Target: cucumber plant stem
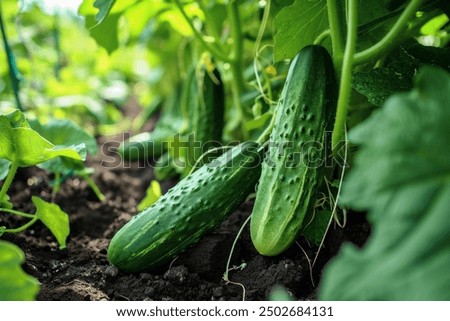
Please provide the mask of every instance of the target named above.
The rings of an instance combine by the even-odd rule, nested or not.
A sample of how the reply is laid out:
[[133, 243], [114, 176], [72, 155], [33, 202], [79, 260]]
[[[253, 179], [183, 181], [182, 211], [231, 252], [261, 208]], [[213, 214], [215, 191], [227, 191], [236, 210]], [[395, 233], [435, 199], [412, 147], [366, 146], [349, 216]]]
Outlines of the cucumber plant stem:
[[6, 229], [2, 232], [7, 233], [18, 233], [22, 232], [28, 228], [32, 225], [37, 221], [38, 221], [38, 218], [35, 214], [32, 219], [30, 221], [23, 225], [17, 228], [13, 229]]
[[367, 49], [355, 54], [354, 58], [354, 62], [356, 65], [361, 64], [373, 60], [382, 55], [386, 53], [390, 48], [399, 42], [395, 40], [407, 29], [408, 22], [420, 8], [426, 0], [412, 0], [404, 10], [392, 28], [381, 40], [371, 47]]
[[342, 140], [346, 122], [347, 114], [351, 91], [351, 77], [353, 62], [353, 58], [356, 47], [358, 19], [358, 0], [348, 0], [347, 29], [347, 36], [345, 49], [342, 66], [339, 89], [339, 96], [337, 104], [336, 118], [332, 135], [332, 145], [334, 151], [336, 146], [337, 147], [340, 141]]
[[2, 35], [4, 47], [5, 49], [9, 71], [10, 78], [12, 83], [13, 90], [17, 106], [19, 110], [24, 111], [23, 106], [21, 102], [20, 95], [20, 83], [22, 79], [21, 75], [17, 67], [14, 55], [13, 55], [7, 36], [4, 23], [2, 7], [0, 1], [0, 27]]
[[341, 13], [340, 7], [337, 0], [327, 0], [327, 9], [328, 17], [330, 28], [330, 33], [332, 42], [333, 60], [335, 64], [336, 69], [340, 71], [342, 57], [344, 50], [344, 36], [343, 29], [345, 24], [343, 23]]
[[257, 141], [259, 144], [263, 144], [268, 141], [269, 138], [274, 126], [276, 118], [276, 114], [277, 108], [276, 108], [271, 118], [271, 120], [268, 126], [262, 133], [258, 138]]
[[244, 229], [246, 225], [250, 222], [251, 216], [251, 214], [244, 222], [240, 228], [234, 240], [231, 248], [230, 253], [227, 260], [225, 272], [223, 277], [224, 281], [229, 282], [229, 275], [230, 265], [233, 253], [238, 240]]
[[92, 179], [89, 175], [85, 174], [86, 175], [82, 175], [82, 176], [86, 181], [97, 197], [102, 203], [105, 199], [106, 198], [104, 194], [102, 193], [97, 185]]
[[195, 27], [181, 4], [180, 0], [174, 0], [175, 4], [192, 30], [194, 35], [211, 54], [217, 59], [229, 64], [232, 76], [231, 85], [233, 99], [233, 103], [239, 114], [242, 133], [245, 139], [248, 135], [244, 125], [247, 119], [247, 115], [241, 101], [241, 95], [244, 90], [244, 82], [242, 69], [243, 55], [243, 39], [238, 4], [236, 0], [230, 0], [227, 6], [227, 10], [228, 18], [230, 22], [232, 39], [233, 38], [231, 55], [227, 55], [222, 52], [222, 49], [211, 43], [206, 42], [203, 36]]
[[330, 37], [331, 33], [330, 29], [327, 29], [321, 33], [314, 41], [315, 46], [316, 45], [320, 45], [324, 42], [326, 38]]
[[23, 217], [30, 218], [34, 218], [35, 216], [36, 215], [26, 213], [19, 211], [6, 208], [0, 208], [0, 212], [3, 212], [12, 214]]
[[243, 60], [243, 39], [238, 3], [236, 0], [231, 0], [227, 6], [227, 12], [231, 28], [232, 43], [233, 45], [230, 64], [232, 77], [231, 81], [233, 100], [235, 107], [239, 112], [241, 127], [241, 132], [246, 139], [248, 135], [245, 125], [248, 116], [241, 100], [241, 96], [244, 91], [245, 83], [243, 76], [242, 66]]
[[19, 167], [17, 163], [12, 163], [7, 176], [0, 191], [0, 204], [2, 203], [6, 195], [7, 190], [8, 190], [17, 171], [18, 167]]

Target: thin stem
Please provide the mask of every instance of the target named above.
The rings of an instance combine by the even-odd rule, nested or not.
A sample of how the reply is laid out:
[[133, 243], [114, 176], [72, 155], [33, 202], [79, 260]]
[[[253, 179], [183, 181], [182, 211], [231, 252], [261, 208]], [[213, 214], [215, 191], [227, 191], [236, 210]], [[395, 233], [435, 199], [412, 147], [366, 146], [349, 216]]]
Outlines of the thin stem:
[[232, 256], [236, 245], [239, 238], [243, 231], [245, 227], [249, 222], [251, 218], [251, 214], [244, 222], [240, 228], [234, 240], [231, 248], [230, 253], [227, 260], [226, 269], [223, 278], [225, 281], [229, 282], [229, 275], [228, 273], [230, 269], [229, 267], [230, 265]]
[[381, 40], [371, 47], [365, 50], [355, 54], [354, 59], [354, 63], [357, 65], [365, 63], [371, 60], [373, 60], [382, 55], [397, 43], [397, 39], [407, 28], [408, 23], [410, 20], [420, 8], [425, 1], [426, 0], [412, 0], [409, 4], [404, 10], [392, 28]]
[[330, 32], [332, 41], [332, 45], [333, 57], [336, 67], [340, 68], [340, 63], [344, 49], [343, 25], [340, 7], [337, 0], [327, 0], [327, 7], [328, 17], [330, 28]]
[[337, 104], [336, 118], [332, 135], [332, 146], [334, 150], [342, 139], [345, 127], [347, 117], [347, 113], [351, 92], [351, 77], [353, 62], [353, 58], [356, 46], [358, 19], [358, 0], [348, 0], [348, 23], [346, 45], [343, 60], [339, 91], [339, 96]]
[[7, 62], [9, 69], [9, 73], [11, 81], [17, 106], [19, 110], [24, 111], [23, 106], [20, 99], [20, 84], [22, 77], [17, 67], [15, 59], [8, 41], [3, 18], [3, 14], [2, 7], [0, 1], [0, 27], [2, 35], [5, 50], [7, 58]]
[[275, 123], [276, 117], [276, 110], [277, 110], [276, 108], [272, 116], [271, 121], [268, 126], [258, 138], [257, 141], [259, 144], [263, 144], [269, 139]]
[[243, 39], [238, 5], [236, 0], [230, 0], [227, 6], [227, 12], [231, 28], [231, 34], [233, 41], [233, 47], [231, 56], [231, 60], [236, 63], [241, 63], [243, 54]]
[[61, 173], [56, 171], [54, 181], [52, 188], [52, 202], [55, 200], [56, 196], [60, 189], [61, 185]]
[[344, 164], [342, 168], [339, 184], [336, 196], [332, 210], [332, 213], [328, 222], [327, 227], [323, 236], [317, 252], [313, 261], [312, 266], [314, 267], [324, 243], [326, 237], [332, 221], [337, 210], [337, 208], [341, 194], [342, 183], [345, 175], [346, 165], [348, 158], [348, 142], [347, 131], [345, 130], [345, 139], [344, 160]]
[[99, 200], [102, 202], [106, 199], [105, 195], [101, 192], [99, 188], [89, 175], [85, 174], [81, 176], [86, 180], [86, 181], [90, 187], [94, 192]]
[[245, 127], [245, 123], [247, 120], [247, 113], [242, 103], [241, 98], [241, 93], [243, 92], [244, 84], [241, 65], [233, 63], [234, 64], [230, 64], [231, 72], [232, 75], [231, 84], [232, 95], [234, 107], [236, 108], [241, 125], [241, 130], [245, 139], [248, 135], [247, 131]]
[[327, 38], [331, 36], [331, 32], [330, 29], [328, 29], [324, 31], [314, 40], [314, 44], [317, 45], [321, 45], [325, 40]]
[[205, 41], [202, 34], [197, 30], [189, 17], [185, 11], [182, 4], [181, 4], [180, 0], [174, 0], [175, 4], [193, 32], [195, 37], [200, 41], [205, 48], [209, 51], [218, 59], [223, 61], [224, 62], [231, 62], [231, 58], [226, 55], [224, 55], [220, 49], [214, 45]]
[[[259, 90], [264, 100], [270, 104], [272, 100], [272, 88], [270, 85], [270, 80], [265, 71], [263, 69], [262, 72], [264, 78], [269, 85], [267, 86], [268, 94], [265, 93], [261, 81], [258, 70], [258, 59], [262, 51], [267, 45], [263, 46], [263, 48], [260, 48], [261, 42], [263, 38], [270, 14], [271, 0], [267, 0], [265, 6], [263, 15], [259, 30], [255, 41], [254, 48], [254, 53], [253, 66], [256, 82]], [[263, 67], [262, 63], [260, 67]]]
[[259, 55], [260, 50], [259, 50], [264, 34], [264, 32], [266, 28], [270, 14], [271, 2], [271, 0], [267, 0], [266, 2], [261, 23], [256, 39], [254, 47], [254, 53], [255, 57], [258, 57]]
[[7, 191], [9, 188], [16, 173], [18, 168], [19, 167], [17, 163], [12, 163], [7, 176], [0, 191], [0, 204], [2, 203], [6, 195]]
[[236, 0], [231, 0], [226, 7], [231, 29], [231, 34], [233, 41], [233, 45], [230, 64], [232, 76], [231, 82], [233, 99], [234, 104], [239, 113], [242, 135], [247, 138], [248, 134], [244, 124], [247, 120], [247, 113], [241, 101], [241, 96], [244, 91], [245, 83], [243, 76], [242, 66], [243, 60], [243, 39], [238, 3]]
[[63, 67], [63, 56], [61, 48], [60, 33], [59, 16], [60, 15], [56, 13], [54, 16], [54, 23], [52, 31], [52, 36], [56, 53], [57, 53], [57, 61], [54, 68], [55, 77], [58, 81], [59, 80], [61, 79], [60, 72]]
[[18, 228], [14, 229], [6, 229], [5, 228], [4, 233], [18, 233], [22, 232], [31, 226], [37, 221], [38, 221], [38, 217], [35, 215], [33, 215], [33, 217], [30, 221]]
[[19, 211], [6, 208], [0, 208], [0, 212], [3, 212], [12, 214], [23, 217], [30, 218], [34, 218], [35, 216], [34, 214], [30, 214]]

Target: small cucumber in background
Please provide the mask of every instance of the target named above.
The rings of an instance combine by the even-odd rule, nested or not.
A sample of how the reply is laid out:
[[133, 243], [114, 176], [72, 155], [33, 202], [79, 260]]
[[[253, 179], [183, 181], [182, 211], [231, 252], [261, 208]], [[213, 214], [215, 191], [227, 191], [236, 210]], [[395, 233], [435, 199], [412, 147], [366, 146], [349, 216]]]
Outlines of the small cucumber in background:
[[326, 157], [330, 155], [330, 146], [326, 146], [325, 136], [327, 131], [331, 130], [334, 122], [337, 94], [337, 87], [332, 60], [326, 49], [320, 46], [312, 45], [303, 48], [291, 62], [286, 81], [277, 107], [275, 123], [270, 138], [268, 151], [262, 167], [262, 171], [251, 219], [251, 234], [252, 242], [260, 254], [271, 256], [277, 255], [285, 250], [295, 241], [307, 213], [313, 208], [316, 197], [316, 192], [323, 179]]
[[262, 159], [262, 152], [258, 150], [259, 144], [255, 142], [245, 142], [234, 147], [230, 150], [183, 179], [152, 205], [136, 216], [118, 231], [111, 241], [108, 250], [108, 259], [113, 265], [122, 270], [130, 272], [136, 272], [158, 267], [174, 258], [188, 247], [194, 244], [205, 234], [215, 228], [243, 203], [248, 195], [253, 192], [260, 175], [260, 163]]
[[[190, 71], [186, 82], [187, 90], [183, 100], [185, 112], [188, 126], [185, 134], [189, 140], [189, 146], [185, 156], [186, 166], [181, 176], [184, 177], [189, 174], [192, 168], [202, 155], [210, 148], [220, 145], [222, 138], [224, 123], [225, 102], [224, 89], [219, 70], [207, 71], [206, 66], [202, 65], [198, 70], [194, 68]], [[205, 163], [200, 162], [199, 167]]]
[[163, 134], [161, 135], [156, 132], [145, 132], [133, 136], [129, 139], [123, 142], [119, 147], [118, 151], [124, 160], [128, 161], [132, 161], [142, 159], [146, 159], [149, 157], [158, 157], [163, 153], [164, 149], [164, 145], [167, 141], [167, 134]]
[[181, 86], [177, 86], [164, 102], [162, 107], [161, 116], [157, 122], [154, 129], [150, 132], [145, 132], [137, 134], [122, 142], [119, 147], [118, 151], [122, 158], [127, 161], [142, 160], [155, 160], [164, 153], [167, 147], [167, 142], [176, 134], [181, 130], [182, 120], [182, 116], [180, 108], [180, 102], [182, 94]]

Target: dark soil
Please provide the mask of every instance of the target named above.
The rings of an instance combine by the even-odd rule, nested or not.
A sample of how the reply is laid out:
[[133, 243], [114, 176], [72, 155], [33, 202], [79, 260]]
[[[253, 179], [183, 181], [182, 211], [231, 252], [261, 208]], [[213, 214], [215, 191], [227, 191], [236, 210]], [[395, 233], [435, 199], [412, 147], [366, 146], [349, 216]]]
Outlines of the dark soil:
[[[94, 179], [106, 195], [106, 201], [100, 203], [84, 180], [75, 177], [67, 180], [54, 201], [70, 215], [71, 232], [66, 250], [59, 250], [56, 241], [42, 224], [38, 223], [19, 235], [6, 235], [2, 238], [12, 242], [23, 249], [26, 255], [25, 270], [41, 282], [41, 290], [37, 300], [242, 300], [244, 291], [246, 300], [266, 300], [272, 288], [277, 285], [282, 285], [298, 300], [315, 300], [317, 288], [311, 283], [311, 274], [316, 287], [319, 282], [321, 271], [325, 263], [336, 254], [342, 242], [347, 240], [359, 245], [364, 243], [369, 233], [369, 228], [362, 214], [351, 214], [346, 229], [334, 228], [329, 234], [316, 265], [311, 273], [307, 258], [301, 248], [313, 259], [317, 248], [310, 246], [301, 236], [296, 245], [278, 257], [263, 257], [253, 249], [247, 227], [239, 240], [231, 263], [242, 268], [230, 270], [230, 283], [226, 283], [222, 278], [232, 243], [239, 229], [253, 207], [251, 202], [245, 203], [216, 230], [206, 236], [195, 246], [189, 249], [172, 262], [155, 271], [136, 274], [123, 273], [108, 263], [107, 256], [107, 246], [115, 232], [136, 214], [136, 206], [143, 196], [153, 174], [152, 167], [137, 163], [119, 164], [110, 153], [87, 161], [95, 170]], [[37, 168], [20, 170], [9, 193], [16, 208], [31, 213], [35, 212], [30, 197], [35, 194], [47, 200], [51, 199], [50, 181], [52, 177]], [[0, 214], [0, 225], [19, 226], [22, 219]], [[167, 191], [176, 181], [162, 183], [163, 190]], [[99, 140], [100, 146], [107, 141]], [[105, 148], [115, 143], [106, 143]], [[107, 164], [101, 163], [107, 159]]]

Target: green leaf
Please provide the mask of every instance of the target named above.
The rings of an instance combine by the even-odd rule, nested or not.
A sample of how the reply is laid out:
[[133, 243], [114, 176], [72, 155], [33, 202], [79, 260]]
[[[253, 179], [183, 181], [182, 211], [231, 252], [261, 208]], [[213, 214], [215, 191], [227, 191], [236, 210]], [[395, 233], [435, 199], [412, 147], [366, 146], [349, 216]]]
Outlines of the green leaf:
[[25, 116], [21, 111], [17, 110], [14, 111], [9, 114], [5, 115], [4, 115], [8, 120], [12, 128], [24, 127], [29, 128], [30, 128], [30, 126]]
[[367, 97], [369, 102], [378, 106], [382, 105], [388, 97], [397, 92], [402, 92], [410, 90], [412, 87], [412, 78], [408, 75], [397, 72], [393, 69], [384, 67], [370, 70], [369, 72], [357, 72], [353, 74], [352, 81], [352, 85], [355, 90]]
[[9, 171], [10, 166], [11, 164], [12, 163], [5, 159], [0, 159], [0, 180], [1, 180], [5, 179]]
[[137, 3], [141, 2], [141, 0], [84, 0], [79, 9], [79, 14], [84, 16], [86, 26], [89, 30], [90, 34], [94, 39], [98, 45], [106, 49], [109, 55], [119, 47], [119, 36], [118, 21], [119, 19], [127, 9], [132, 8]]
[[5, 241], [0, 241], [0, 301], [16, 301], [35, 300], [35, 299], [40, 289], [39, 281], [24, 272], [20, 265], [25, 261], [25, 256], [21, 249], [15, 245]]
[[57, 204], [49, 203], [39, 198], [40, 197], [32, 196], [32, 201], [36, 207], [36, 215], [43, 223], [52, 233], [56, 238], [61, 249], [66, 248], [66, 240], [69, 234], [70, 234], [69, 217]]
[[317, 211], [312, 220], [305, 228], [302, 233], [306, 237], [308, 241], [317, 246], [319, 246], [326, 232], [331, 215], [331, 212], [328, 210]]
[[[98, 150], [97, 142], [93, 137], [72, 121], [64, 119], [54, 119], [43, 125], [38, 120], [29, 121], [32, 128], [45, 138], [55, 144], [55, 149], [73, 148], [75, 145], [78, 151], [82, 152], [84, 146], [86, 146], [86, 150], [93, 155], [97, 154]], [[50, 160], [38, 165], [39, 167], [54, 173], [66, 174], [70, 172], [78, 171], [82, 171], [84, 167], [84, 163], [78, 160], [70, 159], [63, 157], [59, 157]]]
[[29, 121], [31, 128], [36, 131], [42, 136], [56, 146], [61, 147], [66, 147], [85, 144], [87, 152], [92, 155], [96, 155], [98, 151], [98, 147], [95, 138], [88, 133], [82, 128], [69, 119], [54, 119], [42, 125], [38, 120]]
[[373, 1], [359, 0], [359, 7], [361, 8], [358, 12], [358, 18], [359, 24], [364, 24], [386, 15], [389, 11], [387, 9], [386, 4], [386, 0]]
[[[118, 27], [118, 22], [121, 14], [109, 14], [103, 21], [101, 24], [89, 30], [91, 36], [96, 42], [100, 46], [106, 49], [106, 51], [110, 54], [114, 51], [119, 48]], [[90, 15], [85, 17], [86, 25], [88, 26], [94, 23], [95, 17]]]
[[423, 46], [416, 43], [412, 45], [401, 47], [393, 53], [389, 60], [389, 64], [385, 67], [376, 68], [366, 72], [355, 72], [352, 77], [352, 87], [361, 94], [367, 97], [368, 101], [374, 105], [381, 106], [389, 96], [397, 92], [403, 92], [412, 89], [413, 85], [413, 78], [420, 66], [427, 65], [431, 65], [440, 67], [450, 72], [450, 48], [436, 48]]
[[99, 11], [96, 15], [95, 19], [97, 23], [98, 24], [102, 23], [102, 21], [106, 18], [114, 4], [115, 4], [116, 0], [95, 0], [94, 5], [95, 7], [99, 9]]
[[340, 253], [325, 269], [319, 295], [321, 300], [450, 300], [450, 275], [447, 271], [450, 264], [450, 221], [448, 217], [450, 205], [450, 146], [448, 142], [450, 131], [448, 124], [450, 117], [450, 75], [441, 69], [425, 67], [419, 72], [414, 90], [406, 94], [398, 94], [387, 100], [384, 107], [350, 132], [351, 142], [361, 145], [354, 167], [345, 179], [341, 196], [342, 204], [358, 210], [368, 210], [368, 217], [373, 227], [372, 234], [364, 248], [360, 250], [349, 244], [343, 246]]
[[50, 159], [61, 156], [75, 159], [80, 161], [85, 159], [83, 146], [77, 146], [65, 148], [57, 148], [31, 128], [27, 127], [14, 127], [18, 123], [8, 117], [11, 115], [0, 115], [0, 157], [24, 167], [36, 165], [44, 162]]
[[260, 128], [262, 128], [271, 117], [273, 114], [272, 110], [267, 112], [250, 120], [245, 123], [245, 126], [248, 131], [254, 130]]
[[276, 16], [274, 22], [276, 33], [274, 37], [274, 58], [275, 62], [292, 58], [305, 46], [313, 43], [316, 37], [328, 28], [328, 20], [326, 4], [326, 0], [297, 0], [290, 6], [284, 7]]
[[137, 208], [139, 212], [143, 211], [146, 208], [150, 206], [154, 203], [162, 196], [160, 184], [155, 180], [152, 180], [146, 192], [146, 195], [138, 205]]

